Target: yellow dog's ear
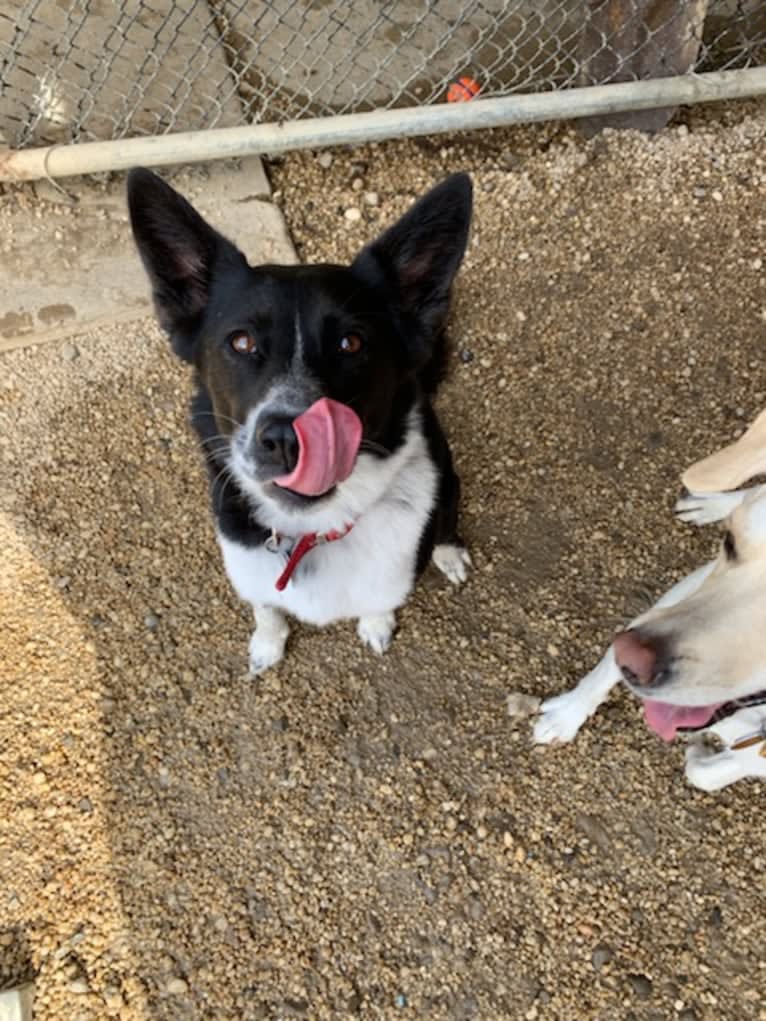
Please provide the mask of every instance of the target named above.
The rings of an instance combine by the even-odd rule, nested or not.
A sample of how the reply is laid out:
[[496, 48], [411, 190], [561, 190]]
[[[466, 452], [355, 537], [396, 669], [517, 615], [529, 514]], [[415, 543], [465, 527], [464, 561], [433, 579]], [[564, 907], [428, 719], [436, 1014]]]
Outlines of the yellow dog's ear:
[[758, 475], [766, 473], [766, 411], [763, 411], [737, 441], [714, 454], [696, 463], [686, 470], [682, 477], [683, 484], [691, 493], [721, 492], [737, 489], [744, 483]]

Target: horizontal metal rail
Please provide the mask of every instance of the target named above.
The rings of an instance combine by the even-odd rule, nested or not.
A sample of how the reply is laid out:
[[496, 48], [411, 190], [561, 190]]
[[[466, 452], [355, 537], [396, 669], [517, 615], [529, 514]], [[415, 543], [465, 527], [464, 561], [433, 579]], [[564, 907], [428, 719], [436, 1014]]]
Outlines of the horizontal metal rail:
[[0, 151], [0, 181], [21, 181], [127, 169], [136, 165], [160, 166], [250, 155], [267, 155], [302, 149], [315, 149], [348, 144], [357, 145], [386, 139], [487, 129], [521, 123], [569, 119], [766, 95], [766, 66], [746, 69], [679, 76], [471, 101], [459, 104], [443, 104], [292, 121], [205, 130], [119, 140]]

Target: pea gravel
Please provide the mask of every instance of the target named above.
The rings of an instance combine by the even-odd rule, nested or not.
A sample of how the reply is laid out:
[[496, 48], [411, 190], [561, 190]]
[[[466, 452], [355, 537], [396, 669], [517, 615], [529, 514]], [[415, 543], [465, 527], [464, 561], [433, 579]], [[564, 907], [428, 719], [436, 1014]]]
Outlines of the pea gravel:
[[[152, 323], [106, 328], [64, 343], [8, 353], [0, 359], [0, 498], [3, 697], [0, 712], [0, 987], [35, 977], [38, 1021], [102, 1019], [574, 1019], [641, 1021], [764, 1019], [766, 884], [762, 788], [751, 782], [708, 796], [684, 784], [681, 747], [665, 747], [643, 728], [635, 701], [619, 691], [569, 748], [532, 750], [526, 713], [508, 716], [507, 697], [558, 692], [591, 666], [622, 619], [714, 549], [718, 537], [673, 523], [670, 512], [682, 467], [732, 438], [766, 403], [763, 351], [766, 328], [766, 106], [753, 104], [685, 114], [657, 138], [611, 133], [586, 143], [560, 125], [288, 157], [269, 170], [302, 258], [344, 261], [427, 187], [455, 169], [470, 170], [476, 186], [476, 224], [455, 297], [452, 370], [439, 404], [464, 482], [463, 529], [475, 562], [470, 582], [456, 591], [430, 571], [400, 618], [401, 632], [382, 660], [363, 650], [348, 623], [319, 632], [297, 627], [283, 665], [255, 683], [244, 676], [250, 617], [229, 591], [216, 551], [200, 461], [183, 417], [190, 383]], [[0, 197], [0, 220], [20, 191]]]

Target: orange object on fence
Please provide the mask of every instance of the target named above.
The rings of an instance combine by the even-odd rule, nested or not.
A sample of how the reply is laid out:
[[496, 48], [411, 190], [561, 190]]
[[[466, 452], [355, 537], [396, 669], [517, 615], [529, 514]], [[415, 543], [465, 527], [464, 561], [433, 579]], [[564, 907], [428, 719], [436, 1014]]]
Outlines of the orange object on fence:
[[481, 87], [476, 80], [468, 76], [463, 76], [456, 81], [451, 83], [447, 92], [447, 101], [452, 103], [459, 102], [466, 102], [472, 100], [479, 94]]

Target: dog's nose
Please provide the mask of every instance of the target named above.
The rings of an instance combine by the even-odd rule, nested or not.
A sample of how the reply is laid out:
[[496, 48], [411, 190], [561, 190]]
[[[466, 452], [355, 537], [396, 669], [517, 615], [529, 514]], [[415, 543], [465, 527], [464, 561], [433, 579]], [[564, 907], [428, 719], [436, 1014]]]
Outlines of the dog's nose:
[[659, 660], [658, 650], [651, 640], [643, 636], [636, 630], [625, 630], [617, 635], [614, 641], [614, 653], [616, 662], [626, 680], [640, 686], [647, 686], [651, 684], [658, 674]]
[[292, 424], [292, 419], [284, 417], [270, 417], [258, 425], [255, 436], [258, 463], [265, 466], [272, 467], [282, 474], [290, 473], [295, 467], [298, 459], [299, 449], [298, 439]]

